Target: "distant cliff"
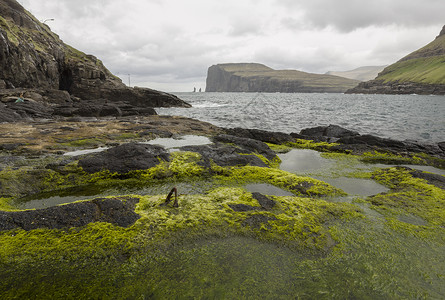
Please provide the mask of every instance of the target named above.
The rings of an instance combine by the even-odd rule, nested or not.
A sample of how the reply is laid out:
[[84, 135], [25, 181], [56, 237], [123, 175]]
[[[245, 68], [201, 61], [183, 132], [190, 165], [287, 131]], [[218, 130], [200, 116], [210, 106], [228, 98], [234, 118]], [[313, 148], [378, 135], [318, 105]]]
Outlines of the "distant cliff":
[[231, 63], [229, 64], [220, 64], [209, 67], [206, 84], [206, 92], [277, 92], [290, 93], [301, 92], [305, 93], [318, 92], [325, 92], [340, 93], [357, 85], [360, 81], [324, 74], [315, 74], [303, 72], [295, 70], [275, 70], [264, 65], [255, 63]]
[[[0, 5], [0, 90], [7, 94], [14, 95], [14, 89], [19, 93], [23, 93], [23, 89], [33, 89], [41, 95], [62, 95], [58, 93], [48, 93], [48, 90], [67, 91], [71, 96], [83, 99], [106, 99], [112, 101], [124, 101], [134, 105], [148, 107], [171, 106], [189, 106], [188, 104], [173, 95], [149, 89], [139, 88], [135, 89], [126, 87], [120, 79], [107, 70], [100, 60], [91, 55], [87, 55], [65, 44], [57, 35], [53, 33], [47, 25], [40, 22], [26, 10], [16, 0], [1, 0]], [[60, 99], [47, 99], [49, 101], [60, 101]]]
[[406, 56], [397, 62], [387, 67], [373, 80], [361, 83], [356, 87], [346, 92], [349, 93], [386, 94], [428, 94], [445, 95], [445, 25], [435, 40], [424, 47]]

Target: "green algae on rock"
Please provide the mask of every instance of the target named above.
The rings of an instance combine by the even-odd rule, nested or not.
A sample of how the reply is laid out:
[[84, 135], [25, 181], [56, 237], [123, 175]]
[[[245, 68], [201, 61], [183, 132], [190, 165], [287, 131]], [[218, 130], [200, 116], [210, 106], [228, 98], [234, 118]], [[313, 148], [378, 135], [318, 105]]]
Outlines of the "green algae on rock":
[[368, 200], [376, 210], [383, 212], [392, 217], [402, 214], [403, 215], [411, 214], [422, 218], [433, 226], [438, 226], [443, 228], [445, 225], [445, 190], [430, 184], [425, 179], [414, 178], [406, 168], [400, 167], [394, 167], [377, 171], [373, 173], [373, 178], [379, 182], [387, 186], [392, 189], [387, 193], [373, 196]]

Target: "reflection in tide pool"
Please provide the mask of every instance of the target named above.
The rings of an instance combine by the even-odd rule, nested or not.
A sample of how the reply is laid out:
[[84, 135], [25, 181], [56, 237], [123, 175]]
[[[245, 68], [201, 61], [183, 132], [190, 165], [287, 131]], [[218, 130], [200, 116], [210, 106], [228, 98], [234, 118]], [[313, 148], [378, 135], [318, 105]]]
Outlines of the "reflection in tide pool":
[[[389, 189], [382, 185], [370, 179], [352, 178], [338, 175], [339, 173], [351, 171], [355, 170], [368, 171], [377, 166], [356, 162], [354, 166], [348, 165], [346, 171], [336, 160], [323, 158], [318, 151], [303, 149], [293, 149], [287, 153], [278, 155], [282, 161], [280, 169], [293, 173], [312, 177], [323, 181], [343, 190], [350, 195], [365, 196], [369, 196], [385, 192], [387, 192]], [[380, 165], [378, 167], [384, 166], [385, 165]]]
[[194, 146], [212, 144], [211, 140], [207, 137], [203, 136], [191, 135], [186, 135], [176, 138], [157, 138], [144, 143], [144, 144], [157, 145], [158, 145], [170, 150], [180, 148], [186, 146]]
[[381, 193], [390, 191], [388, 188], [372, 180], [368, 179], [350, 178], [345, 177], [333, 178], [326, 177], [322, 178], [317, 178], [336, 187], [341, 189], [345, 192], [351, 195], [366, 196], [370, 196]]
[[294, 149], [286, 153], [279, 155], [282, 162], [279, 169], [293, 173], [310, 173], [331, 167], [334, 163], [332, 160], [326, 159], [320, 156], [319, 152], [313, 150], [303, 149]]

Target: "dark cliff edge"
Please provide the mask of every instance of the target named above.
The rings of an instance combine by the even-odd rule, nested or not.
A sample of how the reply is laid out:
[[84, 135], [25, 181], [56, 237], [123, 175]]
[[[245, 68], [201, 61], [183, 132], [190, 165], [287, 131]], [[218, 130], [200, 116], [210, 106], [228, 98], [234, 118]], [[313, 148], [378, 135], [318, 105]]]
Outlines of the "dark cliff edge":
[[357, 86], [347, 91], [346, 93], [381, 94], [408, 94], [431, 95], [445, 95], [445, 25], [438, 36], [430, 43], [424, 47], [404, 57], [397, 62], [387, 67], [373, 80], [361, 83]]
[[0, 97], [3, 103], [7, 103], [11, 97], [27, 98], [38, 102], [55, 103], [64, 103], [73, 100], [84, 100], [105, 99], [111, 102], [124, 102], [129, 105], [147, 108], [158, 107], [190, 107], [190, 105], [173, 95], [155, 90], [144, 88], [129, 88], [117, 77], [108, 70], [99, 59], [92, 55], [88, 55], [65, 44], [47, 25], [40, 22], [15, 0], [2, 0], [0, 4]]
[[209, 67], [206, 83], [206, 92], [269, 92], [296, 93], [301, 92], [305, 93], [320, 92], [341, 93], [357, 85], [359, 81], [331, 75], [307, 73], [295, 70], [275, 70], [264, 65], [255, 63], [232, 63], [230, 64], [219, 64]]

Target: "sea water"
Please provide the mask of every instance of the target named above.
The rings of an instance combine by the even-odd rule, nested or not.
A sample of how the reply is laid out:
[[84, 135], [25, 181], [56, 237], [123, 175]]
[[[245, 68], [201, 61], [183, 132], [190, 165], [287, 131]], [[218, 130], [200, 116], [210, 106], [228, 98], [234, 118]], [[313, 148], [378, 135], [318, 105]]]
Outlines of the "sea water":
[[334, 124], [357, 131], [362, 134], [368, 134], [400, 140], [414, 140], [430, 143], [435, 143], [445, 141], [445, 96], [405, 95], [376, 95], [317, 93], [175, 93], [178, 97], [191, 104], [193, 108], [160, 108], [156, 111], [162, 115], [178, 115], [197, 119], [208, 122], [221, 127], [233, 127], [252, 128], [290, 133], [299, 131], [305, 128]]

